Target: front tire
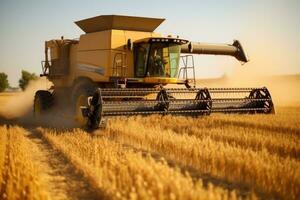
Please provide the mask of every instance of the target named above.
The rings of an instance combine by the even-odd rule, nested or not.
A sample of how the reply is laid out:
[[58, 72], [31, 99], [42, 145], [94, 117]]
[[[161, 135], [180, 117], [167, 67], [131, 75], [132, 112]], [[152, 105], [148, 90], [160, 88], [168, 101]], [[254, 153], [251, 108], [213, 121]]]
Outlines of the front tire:
[[72, 95], [72, 102], [74, 110], [75, 118], [76, 123], [79, 125], [84, 127], [88, 126], [88, 119], [82, 115], [81, 107], [84, 106], [84, 107], [88, 106], [88, 100], [87, 100], [89, 96], [93, 96], [94, 92], [96, 88], [96, 85], [91, 81], [84, 80], [84, 81], [79, 82], [75, 85], [73, 86]]
[[34, 117], [41, 117], [41, 116], [46, 114], [47, 110], [49, 110], [53, 105], [54, 99], [52, 93], [48, 91], [44, 90], [39, 90], [35, 93], [34, 102]]

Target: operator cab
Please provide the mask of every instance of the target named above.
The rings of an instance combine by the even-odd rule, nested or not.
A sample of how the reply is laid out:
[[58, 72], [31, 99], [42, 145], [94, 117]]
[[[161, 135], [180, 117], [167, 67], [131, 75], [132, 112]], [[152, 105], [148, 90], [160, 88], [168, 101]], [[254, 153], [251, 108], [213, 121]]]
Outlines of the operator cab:
[[141, 41], [134, 44], [134, 57], [135, 77], [140, 78], [152, 77], [165, 78], [177, 78], [178, 71], [180, 58], [181, 45], [189, 42], [186, 40], [175, 38], [152, 38]]

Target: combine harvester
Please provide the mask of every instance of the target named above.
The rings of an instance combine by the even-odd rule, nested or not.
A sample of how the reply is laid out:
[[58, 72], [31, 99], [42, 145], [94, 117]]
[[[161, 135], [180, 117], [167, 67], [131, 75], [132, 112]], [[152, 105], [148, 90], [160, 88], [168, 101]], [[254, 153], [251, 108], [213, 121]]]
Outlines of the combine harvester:
[[[50, 108], [63, 102], [71, 105], [77, 121], [81, 124], [93, 129], [99, 127], [104, 116], [163, 114], [200, 115], [208, 115], [213, 112], [234, 113], [275, 113], [271, 97], [267, 88], [195, 88], [195, 70], [192, 54], [227, 55], [235, 57], [239, 61], [243, 63], [249, 62], [239, 41], [235, 40], [232, 44], [212, 44], [191, 42], [177, 37], [163, 37], [154, 31], [165, 19], [110, 15], [104, 15], [75, 22], [85, 33], [78, 39], [63, 39], [45, 41], [45, 59], [42, 63], [43, 72], [40, 76], [45, 76], [55, 85], [48, 90], [41, 90], [36, 92], [34, 103], [34, 113], [36, 117], [48, 112]], [[172, 84], [180, 84], [186, 87], [178, 88], [163, 87]]]

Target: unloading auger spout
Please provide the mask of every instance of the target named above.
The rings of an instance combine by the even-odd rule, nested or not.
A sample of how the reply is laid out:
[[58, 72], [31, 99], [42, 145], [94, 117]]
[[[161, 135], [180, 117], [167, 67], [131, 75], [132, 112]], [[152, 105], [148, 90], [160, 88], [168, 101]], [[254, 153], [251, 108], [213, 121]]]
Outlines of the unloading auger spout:
[[235, 57], [239, 61], [244, 63], [248, 62], [248, 59], [245, 53], [241, 44], [238, 40], [234, 40], [233, 44], [220, 44], [206, 43], [194, 42], [190, 42], [181, 46], [181, 53], [194, 54], [199, 54], [218, 55], [226, 55]]

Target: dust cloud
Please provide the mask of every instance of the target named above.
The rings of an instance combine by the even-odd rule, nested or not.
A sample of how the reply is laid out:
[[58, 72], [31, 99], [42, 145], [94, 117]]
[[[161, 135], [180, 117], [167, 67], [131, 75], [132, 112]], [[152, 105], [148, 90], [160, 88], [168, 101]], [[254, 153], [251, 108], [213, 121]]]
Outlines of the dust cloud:
[[19, 92], [15, 94], [8, 97], [7, 98], [6, 102], [1, 105], [0, 108], [0, 116], [9, 119], [18, 118], [23, 116], [26, 115], [31, 112], [32, 113], [34, 97], [36, 91], [42, 89], [46, 89], [51, 86], [51, 83], [45, 79], [42, 78], [34, 81], [31, 81], [25, 91]]
[[35, 118], [33, 114], [33, 108], [35, 92], [39, 90], [46, 90], [53, 86], [51, 82], [44, 78], [41, 78], [35, 81], [31, 81], [25, 91], [12, 93], [8, 92], [1, 96], [0, 109], [0, 123], [8, 124], [12, 124], [26, 126], [39, 126], [55, 128], [72, 128], [79, 127], [75, 120], [73, 111], [70, 104], [62, 103], [53, 107], [49, 111], [38, 118]]
[[197, 86], [200, 87], [267, 87], [271, 94], [275, 106], [300, 106], [300, 75], [261, 75], [256, 74], [253, 70], [249, 71], [237, 70], [235, 72], [217, 79], [205, 79], [197, 81]]
[[[231, 78], [235, 85], [236, 84], [241, 83], [243, 87], [247, 85], [249, 86], [260, 87], [264, 86], [268, 88], [270, 92], [275, 105], [282, 106], [300, 106], [300, 74], [288, 75], [271, 75], [271, 71], [262, 70], [263, 66], [259, 67], [257, 65], [250, 68], [245, 69], [241, 68], [237, 68], [230, 78]], [[263, 73], [259, 73], [259, 71], [263, 71]]]

